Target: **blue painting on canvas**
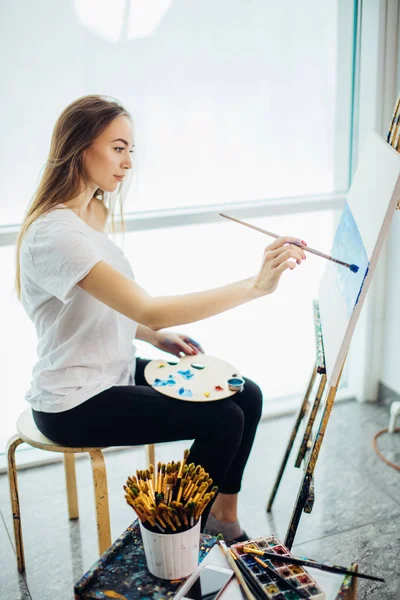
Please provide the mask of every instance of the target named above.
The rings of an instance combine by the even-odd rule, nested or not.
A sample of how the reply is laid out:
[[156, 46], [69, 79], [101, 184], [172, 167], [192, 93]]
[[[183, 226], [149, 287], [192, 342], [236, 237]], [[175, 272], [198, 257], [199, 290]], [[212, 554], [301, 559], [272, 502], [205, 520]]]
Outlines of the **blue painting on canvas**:
[[346, 202], [334, 240], [331, 252], [332, 256], [345, 262], [356, 265], [360, 268], [357, 273], [352, 272], [349, 268], [335, 263], [337, 271], [337, 284], [340, 292], [346, 303], [349, 318], [357, 302], [366, 276], [369, 268], [369, 260], [357, 225], [350, 208]]

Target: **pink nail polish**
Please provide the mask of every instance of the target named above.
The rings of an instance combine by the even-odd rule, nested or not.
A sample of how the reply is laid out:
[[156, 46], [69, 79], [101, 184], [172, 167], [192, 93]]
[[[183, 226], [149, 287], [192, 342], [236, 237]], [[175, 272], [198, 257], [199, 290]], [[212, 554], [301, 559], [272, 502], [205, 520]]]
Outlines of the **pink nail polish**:
[[301, 241], [301, 243], [305, 246], [307, 246], [307, 243], [305, 241]]

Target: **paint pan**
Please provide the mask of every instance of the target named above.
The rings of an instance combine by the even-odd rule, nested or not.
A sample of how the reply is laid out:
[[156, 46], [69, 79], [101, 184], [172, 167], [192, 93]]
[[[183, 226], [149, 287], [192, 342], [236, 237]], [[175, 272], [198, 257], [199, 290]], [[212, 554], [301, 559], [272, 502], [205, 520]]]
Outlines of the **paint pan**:
[[295, 575], [302, 574], [303, 571], [302, 570], [300, 566], [296, 565], [288, 565], [289, 570]]
[[273, 548], [273, 550], [274, 552], [280, 555], [284, 555], [289, 554], [287, 550], [281, 545], [278, 545]]
[[235, 378], [229, 378], [227, 382], [229, 390], [234, 391], [240, 392], [243, 391], [245, 381], [241, 378], [237, 377]]

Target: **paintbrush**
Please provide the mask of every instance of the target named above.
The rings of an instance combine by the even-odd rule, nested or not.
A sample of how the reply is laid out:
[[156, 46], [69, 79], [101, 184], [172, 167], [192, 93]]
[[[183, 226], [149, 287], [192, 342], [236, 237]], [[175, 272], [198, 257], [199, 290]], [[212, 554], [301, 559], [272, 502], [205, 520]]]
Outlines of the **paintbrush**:
[[243, 550], [247, 553], [262, 556], [271, 560], [275, 560], [287, 564], [294, 564], [300, 566], [304, 566], [338, 574], [348, 575], [376, 581], [384, 582], [384, 579], [355, 571], [350, 570], [340, 566], [332, 565], [328, 565], [323, 563], [319, 563], [315, 561], [297, 558], [290, 556], [281, 555], [273, 552], [268, 552], [256, 550], [252, 548], [248, 548], [244, 545]]
[[230, 566], [234, 572], [243, 591], [245, 595], [248, 600], [256, 600], [260, 597], [253, 593], [248, 584], [247, 581], [237, 565], [232, 555], [227, 547], [223, 541], [219, 539], [219, 545], [222, 551]]
[[[302, 248], [304, 250], [321, 257], [329, 260], [346, 267], [350, 269], [352, 273], [357, 273], [359, 269], [357, 265], [344, 262], [320, 251], [307, 246], [305, 246], [291, 242], [292, 244]], [[268, 231], [256, 226], [238, 219], [234, 217], [219, 213], [219, 215], [223, 217], [236, 222], [245, 226], [253, 229], [274, 238], [278, 238], [282, 236], [280, 236], [274, 233]]]
[[242, 574], [244, 579], [247, 583], [250, 589], [257, 600], [265, 600], [266, 596], [264, 589], [262, 584], [258, 582], [256, 583], [253, 578], [249, 573], [247, 566], [245, 565], [238, 559], [236, 557], [230, 549], [230, 553], [235, 563], [239, 570]]
[[[173, 533], [193, 527], [201, 516], [207, 505], [215, 496], [218, 490], [217, 486], [212, 487], [213, 481], [201, 466], [197, 466], [193, 464], [182, 466], [181, 460], [177, 463], [173, 462], [166, 465], [158, 462], [157, 475], [152, 464], [147, 470], [136, 470], [136, 476], [128, 476], [127, 485], [123, 486], [127, 503], [134, 509], [142, 523], [146, 523], [146, 527], [152, 531], [157, 528], [164, 533]], [[189, 450], [185, 450], [184, 457], [184, 463], [189, 455]], [[184, 497], [180, 503], [183, 490], [185, 490]]]

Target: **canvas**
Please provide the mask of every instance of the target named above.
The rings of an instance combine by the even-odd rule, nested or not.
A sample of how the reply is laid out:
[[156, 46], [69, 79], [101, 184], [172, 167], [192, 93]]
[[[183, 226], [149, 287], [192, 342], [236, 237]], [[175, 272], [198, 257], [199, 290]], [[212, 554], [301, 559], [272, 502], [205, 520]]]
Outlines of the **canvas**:
[[400, 197], [400, 154], [379, 135], [371, 131], [367, 136], [360, 156], [358, 165], [335, 235], [331, 253], [333, 257], [358, 266], [358, 272], [354, 273], [348, 268], [327, 260], [318, 295], [324, 344], [327, 376], [330, 388], [336, 386], [349, 349], [353, 333], [384, 243], [389, 231], [391, 221]]

